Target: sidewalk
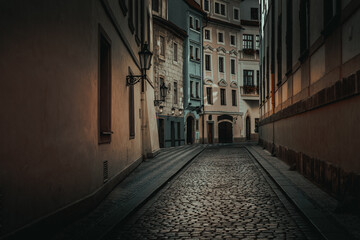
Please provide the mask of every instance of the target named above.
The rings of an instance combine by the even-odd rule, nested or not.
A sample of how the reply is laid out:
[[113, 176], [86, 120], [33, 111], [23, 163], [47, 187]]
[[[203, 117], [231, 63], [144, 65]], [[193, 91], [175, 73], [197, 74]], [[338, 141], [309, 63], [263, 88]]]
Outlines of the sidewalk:
[[148, 159], [140, 164], [137, 168], [108, 195], [100, 205], [85, 217], [72, 224], [56, 235], [53, 239], [58, 240], [64, 239], [68, 240], [73, 239], [84, 239], [88, 240], [95, 239], [100, 239], [105, 236], [108, 232], [125, 218], [129, 214], [140, 206], [150, 197], [156, 192], [193, 159], [205, 149], [206, 145], [189, 145], [185, 146], [163, 149], [154, 159]]
[[252, 145], [246, 145], [246, 147], [251, 154], [282, 190], [287, 196], [309, 221], [322, 235], [326, 239], [360, 239], [360, 217], [352, 214], [340, 214], [335, 212], [339, 202], [331, 196], [322, 190], [296, 171], [290, 171], [289, 166], [282, 161], [272, 156], [268, 151], [264, 150], [259, 146], [254, 144]]

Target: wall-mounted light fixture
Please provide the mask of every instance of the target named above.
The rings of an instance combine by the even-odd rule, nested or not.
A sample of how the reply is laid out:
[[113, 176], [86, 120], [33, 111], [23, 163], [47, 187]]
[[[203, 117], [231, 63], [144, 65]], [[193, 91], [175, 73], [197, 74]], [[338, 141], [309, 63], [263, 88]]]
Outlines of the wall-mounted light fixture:
[[163, 106], [159, 106], [159, 113], [162, 113], [163, 111]]
[[174, 106], [171, 110], [171, 114], [174, 115], [175, 114], [175, 110]]
[[162, 102], [165, 102], [165, 100], [167, 93], [167, 89], [168, 89], [165, 84], [164, 81], [160, 86], [160, 100], [154, 100], [154, 104], [155, 106], [159, 106]]
[[141, 80], [145, 78], [146, 78], [146, 70], [149, 70], [151, 66], [152, 53], [151, 53], [149, 49], [149, 45], [145, 42], [141, 50], [138, 54], [139, 54], [140, 64], [142, 75], [128, 75], [126, 78], [126, 82], [127, 86], [131, 85], [135, 85], [137, 83]]
[[179, 115], [182, 115], [183, 111], [183, 109], [181, 107], [179, 110]]

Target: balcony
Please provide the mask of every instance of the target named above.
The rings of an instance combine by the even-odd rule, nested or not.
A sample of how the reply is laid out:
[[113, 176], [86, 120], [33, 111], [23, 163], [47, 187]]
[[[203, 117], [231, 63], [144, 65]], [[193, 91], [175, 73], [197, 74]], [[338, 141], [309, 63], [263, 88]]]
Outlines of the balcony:
[[240, 52], [240, 58], [243, 60], [259, 60], [259, 50], [257, 49], [247, 48], [249, 49], [242, 49]]
[[240, 89], [241, 98], [244, 100], [250, 100], [259, 101], [259, 90], [258, 86], [248, 85], [244, 85], [246, 86], [241, 86]]

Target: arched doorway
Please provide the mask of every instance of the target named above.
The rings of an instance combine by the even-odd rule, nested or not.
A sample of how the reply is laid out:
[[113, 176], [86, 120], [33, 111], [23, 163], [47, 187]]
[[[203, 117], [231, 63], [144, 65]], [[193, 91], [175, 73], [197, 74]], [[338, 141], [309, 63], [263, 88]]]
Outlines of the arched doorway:
[[246, 118], [246, 139], [249, 140], [251, 139], [251, 125], [250, 118], [248, 115]]
[[187, 119], [187, 144], [193, 144], [194, 142], [194, 118], [191, 116], [190, 115]]
[[220, 122], [218, 125], [218, 129], [219, 143], [232, 143], [233, 141], [233, 134], [232, 123], [225, 121], [224, 122]]

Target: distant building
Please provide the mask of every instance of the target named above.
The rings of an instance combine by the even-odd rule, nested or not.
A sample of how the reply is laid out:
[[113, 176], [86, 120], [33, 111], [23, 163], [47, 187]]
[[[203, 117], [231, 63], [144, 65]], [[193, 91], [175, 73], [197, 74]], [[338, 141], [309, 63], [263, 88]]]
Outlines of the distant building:
[[154, 65], [155, 92], [155, 101], [157, 116], [159, 136], [159, 141], [160, 147], [169, 147], [185, 145], [184, 128], [184, 107], [183, 103], [184, 81], [184, 72], [183, 68], [184, 62], [184, 40], [187, 36], [186, 31], [180, 28], [173, 23], [168, 21], [167, 0], [152, 0], [153, 23]]
[[204, 137], [206, 143], [222, 143], [237, 142], [245, 140], [246, 138], [251, 139], [257, 138], [255, 127], [255, 123], [259, 116], [258, 111], [258, 104], [259, 98], [256, 79], [259, 68], [258, 64], [259, 54], [256, 50], [256, 36], [258, 37], [258, 29], [259, 23], [258, 18], [252, 19], [250, 13], [253, 8], [259, 9], [257, 0], [235, 1], [203, 0], [202, 5], [203, 10], [207, 13], [207, 23], [203, 30], [203, 37], [204, 55], [203, 59], [204, 83], [203, 87], [204, 97], [204, 113], [205, 129]]
[[202, 70], [202, 58], [203, 54], [202, 47], [202, 35], [203, 19], [205, 15], [199, 4], [192, 0], [169, 0], [168, 3], [169, 4], [168, 15], [169, 20], [174, 23], [179, 27], [185, 30], [188, 36], [184, 42], [184, 101], [185, 133], [185, 138], [186, 144], [199, 143], [200, 139], [201, 126], [200, 121], [200, 114], [203, 110], [202, 109], [203, 102], [202, 81], [203, 77]]
[[134, 86], [127, 86], [127, 75], [141, 75], [140, 63], [138, 54], [145, 42], [152, 44], [150, 1], [125, 0], [52, 1], [40, 0], [35, 3], [31, 1], [7, 1], [1, 3], [0, 25], [3, 33], [0, 42], [1, 55], [0, 68], [2, 83], [0, 90], [1, 102], [1, 118], [0, 122], [2, 135], [0, 155], [0, 237], [16, 233], [29, 227], [46, 225], [47, 221], [66, 221], [69, 216], [75, 217], [94, 207], [121, 180], [145, 158], [154, 155], [159, 148], [154, 104], [152, 70], [148, 70], [143, 87], [141, 81]]
[[302, 0], [273, 1], [261, 0], [261, 86], [260, 91], [261, 101], [260, 110], [261, 118], [259, 131], [260, 135], [260, 141], [263, 145], [298, 171], [339, 199], [343, 199], [359, 209], [360, 197], [359, 185], [360, 181], [360, 153], [358, 149], [360, 145], [359, 137], [360, 133], [359, 121], [360, 117], [360, 33], [359, 29], [360, 15], [360, 5], [358, 0], [339, 1], [335, 0], [318, 1]]

